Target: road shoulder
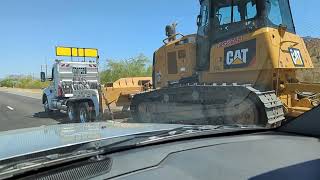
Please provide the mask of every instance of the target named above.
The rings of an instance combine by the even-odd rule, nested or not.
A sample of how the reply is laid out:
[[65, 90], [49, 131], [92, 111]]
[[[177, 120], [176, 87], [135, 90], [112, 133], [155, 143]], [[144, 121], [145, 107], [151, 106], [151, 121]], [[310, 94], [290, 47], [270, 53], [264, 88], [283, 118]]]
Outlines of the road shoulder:
[[3, 92], [4, 92], [8, 93], [22, 96], [27, 97], [33, 98], [36, 99], [41, 99], [42, 95], [42, 90], [40, 89], [26, 89], [14, 88], [10, 88], [0, 87], [0, 91]]

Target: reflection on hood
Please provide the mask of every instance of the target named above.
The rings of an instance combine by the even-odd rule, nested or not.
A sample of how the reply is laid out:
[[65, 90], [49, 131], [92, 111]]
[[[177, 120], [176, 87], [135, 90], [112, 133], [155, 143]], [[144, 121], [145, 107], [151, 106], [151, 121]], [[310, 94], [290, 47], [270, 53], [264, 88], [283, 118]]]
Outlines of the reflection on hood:
[[24, 129], [4, 132], [0, 132], [0, 161], [14, 157], [50, 150], [62, 147], [74, 145], [102, 139], [108, 139], [136, 134], [169, 129], [178, 127], [182, 125], [149, 124], [130, 124], [107, 122], [109, 123], [97, 123], [77, 124], [55, 125]]

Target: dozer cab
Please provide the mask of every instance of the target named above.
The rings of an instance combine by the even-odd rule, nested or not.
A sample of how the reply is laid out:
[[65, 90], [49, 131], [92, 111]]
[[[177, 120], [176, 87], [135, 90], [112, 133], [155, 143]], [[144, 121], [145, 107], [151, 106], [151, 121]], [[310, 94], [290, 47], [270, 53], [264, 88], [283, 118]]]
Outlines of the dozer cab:
[[133, 99], [131, 105], [132, 121], [139, 122], [209, 124], [215, 125], [220, 124], [239, 124], [277, 126], [291, 117], [296, 117], [318, 105], [319, 99], [320, 85], [303, 83], [299, 82], [296, 76], [297, 69], [313, 69], [313, 64], [303, 40], [296, 33], [290, 7], [289, 0], [200, 0], [201, 7], [197, 20], [198, 31], [196, 35], [170, 34], [168, 38], [164, 40], [165, 45], [154, 53], [153, 82], [154, 90], [137, 95]]

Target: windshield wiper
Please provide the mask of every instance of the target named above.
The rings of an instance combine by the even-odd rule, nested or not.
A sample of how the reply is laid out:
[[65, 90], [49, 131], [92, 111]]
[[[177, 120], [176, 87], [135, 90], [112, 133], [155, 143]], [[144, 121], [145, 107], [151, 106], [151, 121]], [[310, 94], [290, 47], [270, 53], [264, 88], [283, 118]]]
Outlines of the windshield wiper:
[[[56, 154], [56, 153], [31, 159], [0, 165], [0, 179], [5, 179], [14, 177], [31, 171], [36, 170], [43, 168], [50, 167], [80, 160], [90, 159], [94, 161], [100, 161], [106, 158], [105, 154], [108, 147], [116, 146], [123, 143], [136, 139], [135, 135], [130, 136], [115, 138], [116, 140], [109, 139], [107, 140], [99, 140], [83, 144], [79, 150], [71, 152], [65, 153]], [[135, 146], [135, 143], [129, 145], [131, 146]]]
[[101, 153], [101, 151], [97, 150], [88, 150], [86, 151], [81, 151], [73, 153], [61, 154], [55, 154], [27, 161], [9, 165], [0, 166], [0, 179], [12, 178], [12, 177], [34, 170], [61, 164], [74, 161], [92, 157], [98, 157]]
[[155, 143], [182, 139], [188, 137], [194, 137], [198, 136], [220, 134], [226, 132], [234, 132], [244, 130], [263, 130], [267, 129], [257, 126], [249, 126], [237, 125], [201, 126], [191, 125], [189, 126], [182, 126], [177, 128], [166, 130], [161, 131], [144, 133], [140, 134], [121, 137], [110, 139], [98, 140], [86, 143], [83, 144], [78, 150], [71, 152], [59, 154], [55, 153], [44, 156], [37, 158], [24, 160], [6, 164], [2, 165], [0, 163], [0, 179], [11, 178], [31, 171], [63, 164], [80, 160], [84, 160], [89, 159], [96, 161], [104, 160], [107, 154], [121, 150], [131, 149], [136, 147], [153, 144]]
[[227, 132], [251, 131], [254, 130], [268, 130], [267, 128], [259, 126], [253, 125], [243, 125], [233, 124], [231, 125], [219, 125], [215, 126], [211, 125], [196, 125], [184, 126], [169, 130], [165, 131], [163, 131], [150, 137], [146, 140], [138, 143], [137, 145], [146, 145], [151, 143], [155, 143], [165, 141], [178, 139], [192, 137], [207, 135], [219, 134]]

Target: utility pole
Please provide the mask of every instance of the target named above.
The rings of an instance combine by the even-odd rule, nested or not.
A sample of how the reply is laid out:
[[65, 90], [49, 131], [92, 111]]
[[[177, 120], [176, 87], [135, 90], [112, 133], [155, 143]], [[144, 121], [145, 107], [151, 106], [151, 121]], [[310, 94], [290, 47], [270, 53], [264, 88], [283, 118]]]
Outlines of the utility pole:
[[45, 76], [48, 77], [47, 66], [47, 57], [45, 55]]

